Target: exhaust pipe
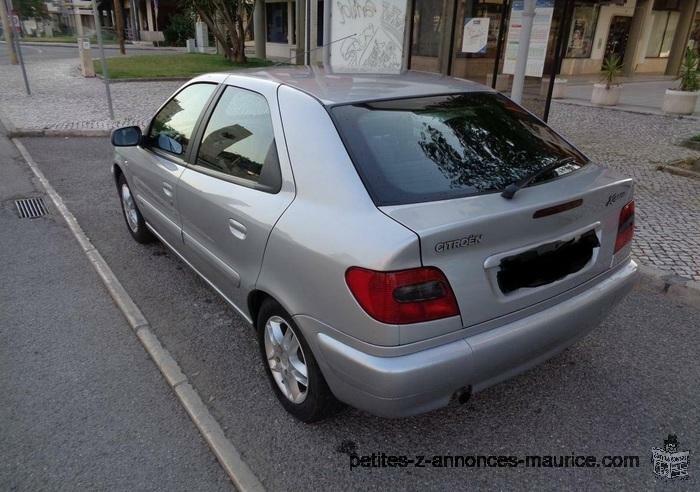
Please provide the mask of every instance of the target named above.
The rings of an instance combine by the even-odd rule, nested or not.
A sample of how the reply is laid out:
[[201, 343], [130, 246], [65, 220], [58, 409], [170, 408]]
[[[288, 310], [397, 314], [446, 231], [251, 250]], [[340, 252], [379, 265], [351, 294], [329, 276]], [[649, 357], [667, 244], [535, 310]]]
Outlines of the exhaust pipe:
[[471, 390], [471, 386], [467, 386], [459, 389], [453, 395], [452, 399], [457, 401], [458, 403], [463, 404], [467, 403], [470, 400], [472, 392]]

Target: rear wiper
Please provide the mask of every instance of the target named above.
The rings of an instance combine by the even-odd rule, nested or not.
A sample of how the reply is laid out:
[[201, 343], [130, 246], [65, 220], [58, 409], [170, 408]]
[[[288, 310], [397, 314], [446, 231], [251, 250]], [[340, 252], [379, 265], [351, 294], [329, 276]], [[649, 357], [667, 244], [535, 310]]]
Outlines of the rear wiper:
[[502, 192], [501, 196], [507, 199], [512, 199], [517, 192], [522, 188], [528, 186], [533, 181], [545, 174], [572, 162], [576, 159], [571, 156], [560, 159], [528, 176], [507, 186]]

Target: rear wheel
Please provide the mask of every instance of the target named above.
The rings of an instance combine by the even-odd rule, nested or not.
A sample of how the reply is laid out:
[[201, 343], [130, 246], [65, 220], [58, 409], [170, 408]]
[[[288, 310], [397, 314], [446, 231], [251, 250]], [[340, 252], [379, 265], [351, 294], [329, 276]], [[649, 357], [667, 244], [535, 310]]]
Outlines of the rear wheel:
[[137, 206], [135, 198], [123, 174], [118, 177], [118, 189], [122, 211], [129, 231], [132, 237], [138, 242], [144, 244], [153, 241], [153, 236], [147, 228], [144, 220]]
[[337, 411], [340, 405], [331, 392], [306, 341], [298, 328], [291, 318], [278, 303], [269, 298], [263, 304], [258, 315], [257, 324], [258, 339], [264, 366], [272, 387], [279, 401], [288, 412], [301, 421], [309, 423], [328, 417]]

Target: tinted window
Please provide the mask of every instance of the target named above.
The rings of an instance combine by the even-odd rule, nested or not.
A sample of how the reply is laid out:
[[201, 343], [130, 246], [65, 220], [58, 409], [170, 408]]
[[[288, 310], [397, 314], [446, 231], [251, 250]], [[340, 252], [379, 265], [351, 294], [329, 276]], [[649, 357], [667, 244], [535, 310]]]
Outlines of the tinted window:
[[215, 89], [217, 85], [201, 83], [188, 86], [171, 99], [154, 118], [149, 134], [149, 140], [151, 145], [174, 154], [183, 154], [187, 149], [195, 125], [208, 99]]
[[543, 181], [585, 165], [586, 159], [548, 127], [503, 96], [490, 93], [461, 94], [372, 102], [332, 107], [331, 113], [357, 169], [377, 205], [400, 204], [453, 198], [498, 190], [564, 157], [574, 157], [573, 163], [544, 176]]
[[208, 123], [198, 152], [197, 165], [238, 178], [257, 183], [261, 180], [264, 171], [278, 169], [278, 159], [269, 107], [266, 100], [262, 95], [246, 90], [233, 87], [227, 87], [216, 106]]

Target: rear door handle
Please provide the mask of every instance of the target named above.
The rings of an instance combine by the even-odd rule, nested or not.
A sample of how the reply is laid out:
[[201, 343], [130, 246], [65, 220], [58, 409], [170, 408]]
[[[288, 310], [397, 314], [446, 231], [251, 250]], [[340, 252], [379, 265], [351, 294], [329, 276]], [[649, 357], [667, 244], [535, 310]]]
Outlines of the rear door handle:
[[247, 232], [247, 228], [241, 223], [233, 219], [228, 219], [228, 226], [231, 233], [237, 238], [242, 240], [245, 239]]
[[173, 190], [172, 185], [166, 182], [163, 182], [162, 186], [163, 192], [169, 199], [172, 199], [173, 195]]

